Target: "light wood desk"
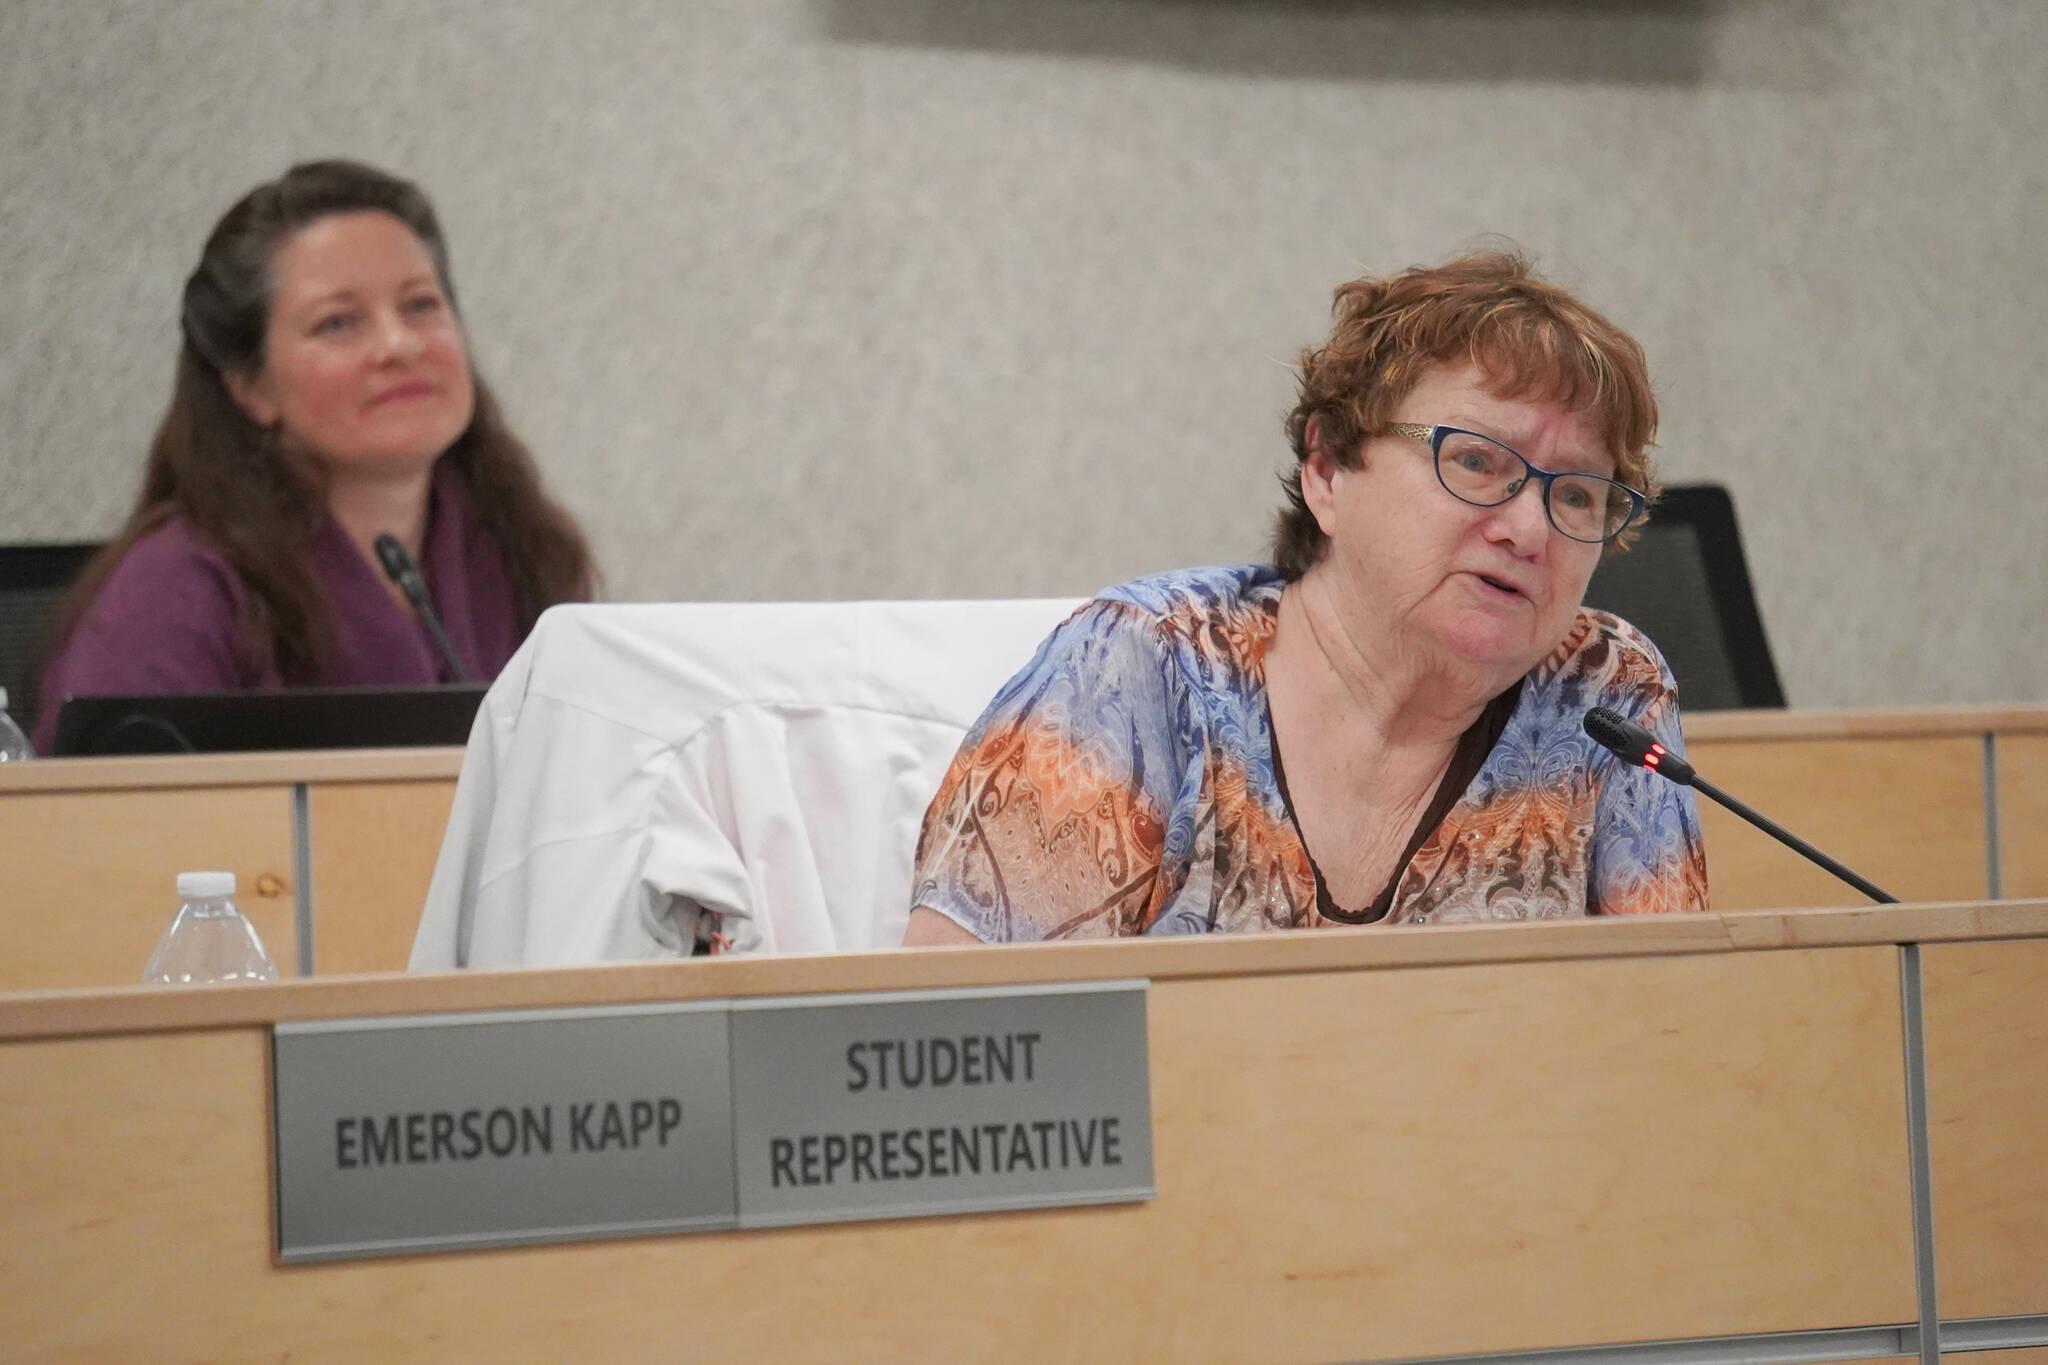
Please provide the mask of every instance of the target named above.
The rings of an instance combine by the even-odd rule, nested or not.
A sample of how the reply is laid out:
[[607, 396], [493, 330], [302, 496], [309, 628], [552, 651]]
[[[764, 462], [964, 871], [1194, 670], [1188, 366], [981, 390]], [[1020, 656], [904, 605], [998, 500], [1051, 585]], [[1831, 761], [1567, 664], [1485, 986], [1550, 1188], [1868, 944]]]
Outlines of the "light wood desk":
[[[284, 972], [350, 973], [403, 970], [438, 851], [461, 760], [458, 748], [53, 761], [0, 767], [0, 846], [32, 849], [0, 903], [8, 924], [33, 916], [39, 927], [0, 960], [0, 990], [132, 981], [174, 907], [174, 874], [190, 867], [224, 867], [239, 874], [240, 898]], [[1874, 712], [1722, 712], [1687, 718], [1688, 750], [1705, 775], [1905, 899], [2048, 896], [2048, 707]], [[1701, 801], [1715, 909], [1840, 905], [1849, 893], [1821, 871], [1716, 806]]]
[[[1688, 756], [1703, 775], [1904, 900], [2048, 895], [2048, 706], [1845, 712], [1766, 711], [1705, 713], [1685, 717]], [[1828, 874], [1702, 797], [1712, 901], [1716, 910], [1839, 904], [1850, 893]]]
[[[313, 979], [267, 987], [0, 996], [0, 1171], [0, 1338], [18, 1358], [313, 1361], [769, 1359], [1386, 1360], [1701, 1339], [1755, 1361], [1898, 1355], [1918, 1318], [1911, 1152], [1930, 1127], [1944, 1311], [2048, 1314], [2048, 1194], [2039, 1111], [1986, 1117], [2005, 1068], [2041, 1095], [2048, 903], [2030, 902], [1215, 939], [636, 964], [565, 971]], [[268, 1025], [281, 1020], [1146, 977], [1157, 1199], [1138, 1204], [660, 1237], [282, 1267], [272, 1259]], [[1908, 1003], [1923, 951], [1932, 1118], [1915, 1120], [1904, 1061], [1920, 1018]]]
[[223, 869], [237, 873], [239, 906], [250, 916], [283, 974], [398, 970], [405, 965], [440, 843], [461, 760], [461, 749], [383, 750], [56, 760], [0, 766], [0, 847], [23, 851], [0, 898], [11, 946], [0, 958], [0, 990], [124, 983], [137, 979], [157, 937], [176, 909], [175, 876], [184, 869]]

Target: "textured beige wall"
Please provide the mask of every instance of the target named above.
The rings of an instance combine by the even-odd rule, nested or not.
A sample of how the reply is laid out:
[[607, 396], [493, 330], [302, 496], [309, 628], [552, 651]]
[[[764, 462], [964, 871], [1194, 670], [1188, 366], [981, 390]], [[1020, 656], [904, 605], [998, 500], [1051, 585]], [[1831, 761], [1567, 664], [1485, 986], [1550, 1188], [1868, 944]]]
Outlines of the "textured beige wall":
[[2048, 430], [2048, 5], [2036, 0], [1291, 0], [524, 0], [408, 3], [5, 1], [0, 12], [0, 540], [101, 536], [118, 520], [169, 385], [176, 291], [210, 222], [241, 190], [301, 157], [350, 153], [419, 177], [443, 208], [480, 363], [600, 548], [616, 597], [728, 598], [1077, 593], [1154, 567], [1255, 557], [1273, 504], [1291, 356], [1323, 326], [1330, 287], [1350, 274], [1438, 258], [1488, 232], [1509, 235], [1645, 341], [1664, 395], [1666, 473], [1732, 485], [1789, 694], [1806, 706], [2048, 698], [2045, 434]]

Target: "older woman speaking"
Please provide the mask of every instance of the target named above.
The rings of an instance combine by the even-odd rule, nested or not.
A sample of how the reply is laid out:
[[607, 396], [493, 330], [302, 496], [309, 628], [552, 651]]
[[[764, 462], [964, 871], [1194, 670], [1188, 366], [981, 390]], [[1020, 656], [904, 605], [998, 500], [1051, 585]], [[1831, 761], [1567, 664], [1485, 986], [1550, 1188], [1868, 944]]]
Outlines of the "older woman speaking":
[[1340, 287], [1331, 338], [1301, 358], [1299, 401], [1286, 422], [1295, 455], [1271, 564], [1162, 573], [1104, 592], [1057, 629], [972, 728], [927, 813], [916, 861], [909, 945], [1395, 923], [1440, 923], [1704, 910], [1707, 879], [1691, 791], [1620, 763], [1582, 733], [1588, 707], [1610, 706], [1682, 751], [1674, 684], [1654, 646], [1626, 622], [1579, 605], [1603, 546], [1621, 546], [1657, 489], [1646, 453], [1658, 420], [1641, 349], [1630, 337], [1509, 254], [1485, 254]]

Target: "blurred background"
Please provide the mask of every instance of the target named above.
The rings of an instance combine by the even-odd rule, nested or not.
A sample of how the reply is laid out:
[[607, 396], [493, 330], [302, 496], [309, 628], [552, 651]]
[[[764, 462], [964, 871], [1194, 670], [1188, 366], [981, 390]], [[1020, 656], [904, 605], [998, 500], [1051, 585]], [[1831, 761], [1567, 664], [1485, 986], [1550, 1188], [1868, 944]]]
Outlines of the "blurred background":
[[1070, 595], [1163, 567], [1261, 558], [1283, 467], [1293, 358], [1325, 330], [1332, 287], [1506, 237], [1644, 342], [1664, 406], [1663, 475], [1730, 487], [1789, 701], [1807, 707], [2048, 700], [2048, 384], [2048, 4], [2009, 0], [370, 0], [5, 0], [0, 23], [0, 541], [105, 538], [120, 522], [171, 385], [178, 291], [211, 224], [241, 192], [304, 158], [350, 155], [420, 180], [441, 209], [477, 362], [595, 544], [614, 600]]

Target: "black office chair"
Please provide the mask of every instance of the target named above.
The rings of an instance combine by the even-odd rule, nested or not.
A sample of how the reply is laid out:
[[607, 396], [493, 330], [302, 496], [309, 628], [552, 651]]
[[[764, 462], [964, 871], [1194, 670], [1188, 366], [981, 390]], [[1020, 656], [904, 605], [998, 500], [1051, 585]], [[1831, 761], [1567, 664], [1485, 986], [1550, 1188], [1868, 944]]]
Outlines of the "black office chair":
[[57, 612], [78, 573], [101, 545], [89, 544], [41, 544], [0, 546], [0, 687], [7, 689], [9, 713], [25, 731], [37, 716], [40, 684]]
[[1680, 702], [1686, 711], [1785, 707], [1786, 701], [1760, 619], [1730, 497], [1719, 484], [1667, 487], [1631, 550], [1603, 558], [1586, 592], [1585, 605], [1612, 612], [1643, 630], [1661, 649], [1678, 683]]

